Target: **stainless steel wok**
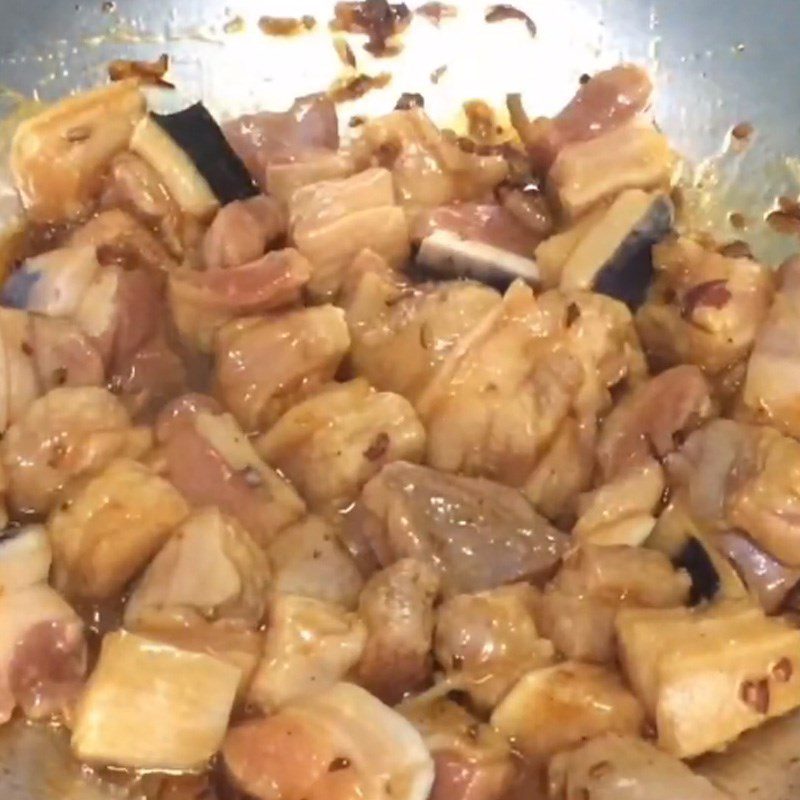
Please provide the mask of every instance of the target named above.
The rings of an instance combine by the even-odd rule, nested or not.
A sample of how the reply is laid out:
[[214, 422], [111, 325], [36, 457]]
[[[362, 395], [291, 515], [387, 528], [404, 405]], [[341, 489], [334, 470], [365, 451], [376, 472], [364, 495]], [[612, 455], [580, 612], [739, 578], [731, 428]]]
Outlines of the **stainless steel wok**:
[[[371, 63], [358, 47], [360, 65], [365, 72], [391, 71], [394, 79], [386, 89], [366, 96], [358, 109], [367, 113], [390, 109], [401, 91], [421, 91], [438, 122], [457, 123], [461, 101], [474, 97], [500, 102], [507, 91], [523, 91], [531, 113], [552, 113], [573, 93], [579, 75], [626, 59], [650, 64], [658, 86], [657, 120], [692, 166], [687, 172], [689, 201], [722, 237], [748, 239], [758, 255], [776, 262], [798, 245], [792, 238], [771, 233], [762, 218], [778, 196], [800, 194], [800, 1], [787, 0], [515, 0], [537, 23], [538, 35], [532, 40], [522, 25], [511, 21], [489, 26], [483, 22], [484, 0], [450, 0], [461, 8], [460, 18], [439, 28], [417, 18], [405, 38], [406, 48], [399, 58]], [[103, 0], [0, 0], [0, 116], [12, 112], [20, 93], [48, 100], [104, 79], [107, 61], [120, 57], [150, 58], [168, 52], [179, 90], [157, 100], [174, 106], [201, 95], [219, 116], [260, 108], [285, 106], [296, 95], [325, 88], [340, 69], [326, 25], [333, 3], [326, 0]], [[9, 726], [0, 730], [0, 800], [92, 800], [114, 796], [82, 781], [79, 768], [71, 764], [64, 741], [47, 729]], [[320, 23], [314, 33], [286, 40], [265, 37], [255, 24], [260, 14], [294, 16], [311, 13]], [[728, 134], [732, 126], [745, 120], [755, 125], [755, 140], [741, 153], [729, 148]], [[784, 775], [760, 797], [771, 800], [788, 797], [790, 778]], [[730, 211], [742, 211], [749, 223], [744, 231], [734, 230], [726, 218]], [[444, 64], [449, 68], [437, 86], [431, 83], [430, 74]], [[734, 782], [748, 789], [741, 775]], [[342, 119], [354, 112], [345, 106]]]

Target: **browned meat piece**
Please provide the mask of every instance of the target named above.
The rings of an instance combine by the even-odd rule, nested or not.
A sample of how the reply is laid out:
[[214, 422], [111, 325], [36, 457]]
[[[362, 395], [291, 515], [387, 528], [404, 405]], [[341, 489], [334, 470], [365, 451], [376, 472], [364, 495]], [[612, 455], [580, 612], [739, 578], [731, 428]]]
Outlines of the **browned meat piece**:
[[449, 598], [438, 608], [435, 641], [435, 655], [453, 689], [467, 692], [477, 708], [489, 712], [524, 673], [552, 662], [555, 651], [550, 643], [539, 636], [534, 618], [535, 606], [538, 600], [536, 589], [527, 584], [514, 584], [485, 592], [459, 595]]
[[205, 234], [202, 244], [203, 263], [207, 269], [227, 268], [240, 266], [259, 258], [271, 244], [286, 234], [288, 221], [283, 207], [273, 197], [259, 196], [250, 199], [233, 201], [219, 210]]
[[751, 259], [728, 257], [706, 249], [696, 242], [684, 237], [663, 242], [654, 248], [656, 279], [647, 302], [639, 310], [636, 317], [636, 325], [650, 360], [659, 368], [681, 363], [695, 364], [711, 376], [718, 376], [747, 357], [759, 328], [766, 315], [774, 291], [769, 270]]
[[332, 379], [349, 347], [350, 339], [343, 311], [331, 305], [323, 305], [260, 318], [254, 317], [232, 322], [220, 329], [216, 339], [216, 387], [218, 396], [232, 412], [246, 432], [266, 429], [290, 407]]
[[355, 370], [379, 390], [396, 392], [415, 402], [459, 340], [500, 303], [500, 296], [495, 290], [477, 283], [460, 281], [412, 286], [403, 284], [380, 258], [366, 250], [354, 261], [343, 303], [352, 339], [351, 359]]
[[409, 257], [409, 234], [405, 215], [396, 202], [391, 173], [384, 169], [373, 168], [347, 178], [320, 181], [295, 191], [289, 204], [291, 239], [314, 266], [308, 289], [314, 298], [327, 298], [337, 295], [354, 258], [367, 246], [394, 268], [400, 268]]
[[189, 508], [185, 500], [172, 485], [143, 464], [126, 458], [115, 458], [100, 474], [89, 479], [68, 502], [58, 507], [49, 518], [48, 527], [54, 558], [53, 583], [68, 596], [99, 600], [118, 596], [129, 581], [140, 572], [168, 539], [177, 525], [188, 515]]
[[76, 481], [101, 471], [113, 458], [120, 455], [139, 456], [150, 446], [151, 436], [147, 429], [132, 427], [129, 416], [121, 402], [105, 389], [98, 387], [58, 387], [33, 402], [19, 421], [9, 427], [0, 444], [0, 452], [7, 482], [7, 503], [17, 514], [47, 514]]
[[688, 600], [691, 580], [685, 572], [675, 570], [667, 557], [660, 552], [637, 547], [584, 544], [568, 556], [562, 569], [545, 590], [538, 608], [538, 621], [542, 634], [551, 639], [558, 650], [569, 658], [599, 663], [612, 663], [616, 656], [614, 626], [618, 610], [624, 606], [663, 608], [679, 606]]
[[352, 684], [341, 683], [290, 702], [270, 717], [250, 720], [234, 727], [229, 731], [222, 748], [224, 763], [235, 787], [258, 800], [303, 800], [341, 800], [385, 794], [389, 785], [396, 800], [427, 800], [434, 778], [433, 762], [420, 736], [411, 723], [364, 690]]
[[429, 562], [441, 572], [443, 593], [447, 596], [484, 590], [525, 579], [543, 582], [553, 573], [567, 545], [567, 537], [540, 517], [522, 494], [511, 488], [485, 480], [449, 475], [427, 468], [396, 461], [386, 467], [365, 486], [361, 499], [347, 520], [347, 537], [352, 548], [366, 564], [387, 566], [402, 558], [409, 557]]
[[588, 293], [550, 292], [536, 297], [530, 288], [518, 282], [511, 286], [500, 304], [455, 345], [415, 406], [428, 431], [428, 463], [438, 469], [487, 477], [523, 488], [561, 425], [573, 416], [588, 426], [611, 405], [610, 389], [626, 378], [635, 382], [644, 368], [628, 309], [613, 299]]
[[266, 713], [271, 713], [291, 701], [332, 686], [345, 678], [361, 657], [367, 638], [367, 629], [359, 616], [338, 606], [310, 598], [279, 594], [271, 604], [263, 654], [248, 693], [248, 702], [257, 706]]
[[70, 97], [21, 122], [16, 130], [11, 144], [10, 169], [28, 214], [34, 221], [57, 222], [78, 218], [89, 211], [101, 188], [104, 169], [114, 156], [127, 147], [135, 125], [146, 112], [145, 100], [136, 80], [127, 80]]
[[359, 601], [359, 613], [367, 628], [367, 638], [363, 653], [355, 671], [356, 681], [389, 705], [396, 704], [408, 694], [425, 688], [431, 682], [433, 665], [432, 658], [434, 619], [433, 606], [439, 591], [440, 579], [434, 567], [422, 561], [406, 558], [398, 561], [374, 575], [365, 585]]
[[[547, 190], [549, 196], [568, 220], [575, 220], [601, 202], [612, 199], [622, 191], [634, 189], [645, 190], [657, 189], [668, 190], [673, 166], [673, 159], [667, 138], [651, 126], [633, 123], [592, 139], [568, 145], [562, 149], [548, 173]], [[610, 223], [617, 214], [608, 219]]]
[[343, 383], [334, 383], [324, 387], [316, 394], [292, 407], [255, 443], [264, 460], [283, 472], [313, 508], [344, 508], [355, 500], [364, 484], [386, 464], [398, 460], [418, 462], [424, 456], [425, 432], [411, 404], [398, 394], [374, 391], [363, 378]]

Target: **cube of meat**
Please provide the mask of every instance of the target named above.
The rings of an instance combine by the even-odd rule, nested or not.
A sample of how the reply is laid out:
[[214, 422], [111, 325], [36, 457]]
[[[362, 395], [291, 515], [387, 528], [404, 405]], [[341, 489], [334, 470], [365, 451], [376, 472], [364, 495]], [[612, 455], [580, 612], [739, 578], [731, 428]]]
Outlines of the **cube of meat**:
[[420, 108], [392, 112], [385, 116], [368, 120], [363, 127], [363, 144], [368, 153], [391, 170], [399, 201], [412, 221], [420, 211], [461, 200], [476, 200], [485, 197], [508, 175], [508, 165], [500, 155], [484, 156], [463, 151], [455, 142], [447, 140]]
[[145, 112], [145, 100], [135, 79], [115, 83], [63, 100], [19, 124], [12, 141], [10, 163], [15, 183], [29, 214], [38, 221], [57, 222], [78, 217], [87, 210], [99, 190], [104, 168], [114, 155], [127, 147], [135, 125]]
[[800, 355], [797, 343], [796, 332], [800, 323], [800, 259], [794, 257], [782, 265], [779, 273], [780, 287], [766, 319], [758, 332], [748, 364], [743, 393], [744, 404], [755, 419], [773, 425], [783, 432], [796, 437], [800, 435], [800, 377], [797, 372]]
[[129, 415], [119, 399], [105, 389], [97, 387], [58, 387], [32, 402], [24, 416], [9, 428], [0, 444], [0, 456], [6, 473], [8, 505], [17, 513], [47, 514], [78, 480], [97, 474], [116, 456], [138, 457], [150, 446], [152, 437], [146, 428], [133, 428]]
[[536, 589], [527, 584], [514, 584], [486, 592], [458, 595], [447, 600], [438, 608], [435, 638], [435, 656], [453, 686], [467, 692], [477, 708], [485, 711], [493, 709], [506, 693], [522, 675], [531, 670], [551, 663], [555, 654], [551, 643], [539, 635], [534, 618], [535, 606], [538, 600]]
[[433, 606], [439, 592], [440, 580], [434, 568], [426, 563], [409, 559], [402, 559], [373, 576], [366, 584], [359, 599], [359, 612], [367, 627], [367, 637], [364, 650], [355, 672], [356, 681], [389, 704], [396, 704], [408, 693], [424, 689], [432, 678], [432, 652], [434, 624]]
[[800, 530], [797, 516], [800, 511], [800, 443], [770, 428], [737, 423], [730, 420], [717, 420], [691, 435], [681, 450], [669, 457], [667, 465], [674, 488], [698, 523], [720, 531], [737, 528], [745, 532], [768, 553], [790, 566], [800, 566]]
[[391, 796], [399, 800], [427, 800], [434, 778], [433, 761], [420, 735], [406, 719], [363, 689], [348, 683], [339, 684], [293, 701], [269, 717], [250, 720], [229, 730], [222, 749], [223, 760], [234, 788], [258, 800], [269, 800], [276, 797], [318, 799]]
[[556, 755], [549, 764], [549, 796], [554, 800], [567, 800], [588, 795], [596, 800], [673, 800], [679, 796], [682, 800], [730, 800], [729, 795], [719, 789], [707, 779], [693, 772], [679, 760], [638, 739], [609, 733], [591, 740], [570, 751]]
[[87, 649], [82, 620], [58, 593], [41, 580], [24, 587], [4, 591], [0, 598], [0, 724], [8, 722], [16, 706], [30, 719], [45, 719], [53, 715], [68, 716], [80, 691], [87, 665]]
[[665, 484], [663, 468], [654, 458], [648, 458], [637, 465], [630, 467], [593, 491], [583, 494], [579, 500], [579, 517], [573, 528], [573, 535], [581, 542], [603, 545], [628, 545], [635, 546], [643, 544], [652, 531], [656, 523], [654, 513], [663, 499]]
[[160, 616], [179, 614], [185, 619], [234, 620], [254, 629], [260, 624], [266, 606], [269, 572], [266, 558], [249, 534], [234, 519], [223, 516], [217, 508], [209, 508], [193, 513], [181, 524], [147, 568], [135, 587], [126, 605], [124, 620], [129, 627], [146, 618], [150, 624]]
[[[105, 369], [100, 351], [78, 326], [66, 320], [56, 319], [29, 314], [27, 340], [32, 350], [29, 360], [38, 379], [41, 393], [60, 386], [105, 386]], [[22, 379], [22, 372], [15, 374], [16, 369], [23, 369], [20, 363], [9, 359], [9, 354], [7, 349], [5, 355], [9, 366], [8, 419], [15, 419], [14, 400], [16, 395], [15, 382]], [[26, 404], [20, 408], [28, 409]], [[0, 413], [4, 413], [1, 405]]]
[[357, 615], [334, 605], [310, 598], [287, 595], [279, 595], [271, 607], [264, 651], [248, 694], [248, 701], [269, 714], [292, 700], [330, 687], [342, 680], [361, 657], [367, 637], [367, 628]]
[[530, 288], [517, 281], [506, 293], [501, 304], [457, 344], [415, 405], [428, 431], [427, 463], [439, 469], [487, 477], [523, 487], [561, 425], [573, 414], [588, 425], [611, 404], [610, 389], [624, 379], [637, 380], [644, 367], [628, 309], [613, 299], [594, 294], [550, 292], [536, 297]]
[[427, 462], [436, 469], [488, 477], [517, 486], [522, 485], [533, 469], [540, 451], [566, 417], [583, 378], [581, 363], [565, 348], [550, 347], [561, 323], [541, 310], [529, 287], [517, 282], [507, 292], [501, 305], [458, 342], [415, 405], [428, 431]]
[[357, 565], [352, 557], [342, 545], [336, 528], [328, 521], [320, 517], [309, 515], [299, 522], [287, 528], [267, 547], [266, 552], [271, 568], [273, 589], [276, 593], [305, 596], [351, 609], [355, 608], [364, 582]]
[[104, 636], [98, 663], [78, 704], [72, 735], [72, 748], [77, 758], [93, 764], [141, 769], [187, 771], [201, 769], [221, 744], [227, 727], [239, 679], [239, 669], [207, 655], [183, 650], [122, 631]]
[[216, 342], [216, 382], [218, 395], [247, 432], [267, 428], [287, 409], [333, 378], [351, 342], [343, 312], [334, 306], [324, 305], [262, 318], [252, 318], [231, 323], [220, 330]]
[[48, 528], [54, 555], [55, 583], [69, 595], [100, 599], [119, 593], [128, 581], [138, 573], [158, 550], [188, 513], [188, 504], [173, 486], [144, 465], [124, 458], [119, 458], [112, 461], [106, 469], [87, 483], [72, 499], [57, 509], [50, 519]]
[[468, 281], [459, 281], [411, 286], [401, 283], [382, 260], [366, 251], [353, 262], [352, 284], [342, 300], [352, 340], [351, 359], [355, 370], [379, 390], [397, 392], [414, 403], [458, 341], [478, 324], [500, 301], [500, 294], [490, 287]]
[[659, 552], [631, 546], [604, 546], [586, 543], [570, 553], [558, 574], [546, 588], [538, 605], [537, 619], [542, 633], [551, 639], [556, 648], [570, 658], [599, 663], [612, 663], [616, 657], [614, 622], [621, 608], [630, 607], [668, 608], [683, 605], [688, 599], [692, 580], [684, 570], [676, 571], [667, 557]]
[[773, 292], [772, 278], [767, 268], [750, 259], [730, 257], [708, 250], [689, 238], [684, 237], [664, 241], [653, 250], [656, 278], [649, 298], [637, 313], [636, 325], [649, 358], [659, 367], [683, 363], [695, 364], [712, 376], [718, 376], [747, 357], [759, 328], [767, 313]]
[[264, 546], [288, 525], [299, 519], [305, 513], [305, 506], [290, 484], [262, 461], [232, 415], [223, 412], [211, 398], [200, 395], [185, 395], [166, 407], [159, 416], [156, 428], [157, 439], [162, 446], [163, 473], [194, 506], [215, 505], [225, 514], [237, 519], [260, 546]]
[[800, 633], [781, 619], [765, 617], [761, 611], [751, 606], [730, 603], [708, 609], [680, 610], [623, 610], [616, 621], [622, 661], [628, 677], [657, 727], [659, 747], [679, 757], [688, 758], [722, 747], [744, 731], [800, 705], [800, 678], [796, 664]]
[[575, 746], [586, 739], [612, 732], [626, 735], [639, 736], [644, 720], [644, 713], [636, 697], [625, 688], [619, 675], [614, 671], [601, 667], [567, 661], [554, 666], [532, 671], [523, 677], [497, 707], [491, 717], [491, 724], [507, 737], [513, 737], [516, 746], [523, 755], [531, 759], [545, 759], [560, 751]]
[[652, 127], [634, 122], [598, 137], [564, 146], [549, 171], [547, 182], [548, 193], [555, 199], [568, 219], [576, 219], [597, 203], [626, 189], [650, 189], [668, 186], [672, 169], [672, 158], [667, 138]]
[[291, 408], [257, 441], [256, 446], [263, 458], [289, 478], [312, 508], [341, 507], [353, 501], [364, 484], [387, 463], [398, 460], [417, 462], [424, 454], [425, 432], [411, 404], [399, 395], [375, 391], [361, 378], [342, 384], [330, 384], [315, 395]]
[[435, 779], [429, 800], [499, 800], [510, 786], [514, 776], [514, 764], [509, 743], [489, 725], [480, 722], [464, 708], [451, 700], [442, 698], [431, 700], [411, 698], [397, 709], [418, 729], [431, 753], [435, 764]]
[[237, 702], [246, 703], [248, 691], [263, 653], [263, 631], [246, 628], [239, 620], [224, 619], [209, 622], [200, 618], [178, 613], [168, 616], [162, 614], [146, 614], [126, 629], [131, 633], [182, 650], [206, 655], [230, 665], [238, 671]]
[[367, 484], [355, 509], [346, 518], [344, 535], [352, 552], [361, 558], [366, 567], [387, 566], [405, 557], [421, 560], [435, 567], [442, 576], [442, 591], [446, 596], [492, 589], [504, 584], [526, 579], [543, 581], [551, 576], [567, 546], [567, 537], [537, 514], [524, 495], [509, 487], [486, 480], [449, 475], [427, 468], [396, 461], [387, 466]]
[[297, 190], [292, 197], [290, 205], [290, 232], [295, 245], [314, 265], [308, 289], [315, 298], [329, 298], [336, 295], [341, 286], [344, 272], [358, 253], [366, 247], [384, 258], [391, 267], [399, 267], [408, 259], [410, 252], [408, 227], [402, 209], [395, 204], [394, 191], [391, 174], [387, 170], [374, 168], [344, 179], [315, 183]]
[[580, 421], [571, 416], [562, 422], [554, 438], [540, 458], [522, 489], [538, 511], [559, 526], [567, 528], [574, 522], [581, 493], [591, 488], [594, 473], [596, 426], [594, 419]]

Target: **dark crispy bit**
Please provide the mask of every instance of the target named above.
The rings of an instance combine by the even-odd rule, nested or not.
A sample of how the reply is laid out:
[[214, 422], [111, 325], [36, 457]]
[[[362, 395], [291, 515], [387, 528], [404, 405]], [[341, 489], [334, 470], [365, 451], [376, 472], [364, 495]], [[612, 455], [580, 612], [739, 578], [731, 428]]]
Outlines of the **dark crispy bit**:
[[728, 216], [729, 221], [732, 227], [738, 230], [741, 230], [745, 228], [747, 224], [746, 216], [740, 212], [732, 211]]
[[395, 105], [395, 110], [408, 110], [412, 108], [424, 108], [424, 97], [419, 93], [411, 93], [403, 92]]
[[779, 682], [786, 682], [791, 679], [793, 672], [792, 661], [787, 657], [783, 657], [771, 668], [771, 673], [775, 680]]
[[753, 255], [752, 251], [748, 243], [742, 240], [733, 240], [718, 247], [717, 250], [721, 255], [734, 258], [747, 258], [752, 259]]
[[479, 142], [490, 142], [495, 136], [497, 132], [497, 125], [495, 115], [492, 109], [485, 101], [479, 100], [470, 100], [463, 104], [464, 111], [467, 118], [469, 136]]
[[731, 132], [731, 136], [738, 141], [744, 141], [749, 139], [752, 135], [754, 131], [754, 126], [748, 122], [741, 122], [733, 126]]
[[265, 35], [282, 36], [289, 36], [308, 31], [314, 28], [316, 24], [316, 20], [312, 16], [306, 15], [299, 18], [262, 16], [258, 22], [258, 26]]
[[491, 23], [513, 19], [523, 21], [532, 37], [536, 36], [537, 30], [535, 23], [525, 12], [511, 5], [505, 4], [498, 4], [488, 8], [485, 15], [485, 21]]
[[357, 99], [363, 96], [372, 89], [385, 87], [391, 81], [391, 75], [387, 73], [381, 73], [375, 76], [370, 76], [362, 73], [350, 78], [336, 80], [328, 92], [328, 96], [336, 103]]
[[766, 220], [772, 229], [781, 234], [796, 235], [800, 235], [800, 204], [797, 200], [784, 196], [778, 198], [776, 209], [767, 214]]
[[151, 62], [120, 59], [112, 61], [108, 67], [108, 74], [111, 81], [118, 81], [130, 78], [136, 78], [146, 84], [168, 88], [174, 88], [174, 84], [165, 80], [164, 76], [169, 68], [169, 58], [167, 54], [163, 54], [156, 60]]
[[425, 18], [435, 25], [440, 25], [443, 19], [456, 17], [458, 12], [457, 7], [446, 3], [438, 2], [428, 2], [415, 9], [414, 13]]
[[405, 3], [390, 4], [387, 0], [364, 0], [360, 2], [338, 2], [335, 7], [335, 17], [330, 26], [336, 30], [366, 34], [369, 39], [364, 49], [376, 56], [392, 55], [397, 52], [398, 48], [387, 45], [388, 39], [404, 30], [410, 22], [411, 13]]
[[382, 457], [388, 450], [390, 443], [390, 437], [386, 432], [382, 431], [377, 434], [375, 438], [369, 446], [364, 452], [364, 457], [370, 461], [375, 461]]
[[690, 604], [696, 605], [703, 600], [712, 600], [720, 589], [720, 580], [719, 575], [705, 548], [701, 542], [694, 537], [690, 537], [674, 562], [675, 566], [685, 569], [691, 577]]

